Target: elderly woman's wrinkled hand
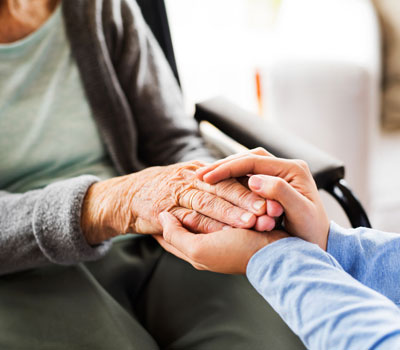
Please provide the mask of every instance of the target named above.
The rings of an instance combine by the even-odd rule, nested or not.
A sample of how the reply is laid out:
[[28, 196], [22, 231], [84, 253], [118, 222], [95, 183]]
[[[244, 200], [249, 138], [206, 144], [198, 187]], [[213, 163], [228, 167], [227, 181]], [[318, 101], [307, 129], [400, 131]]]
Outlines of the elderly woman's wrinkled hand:
[[220, 230], [225, 226], [244, 228], [252, 228], [257, 222], [257, 229], [264, 230], [272, 230], [275, 223], [273, 219], [265, 214], [266, 208], [264, 199], [250, 191], [234, 179], [230, 179], [211, 185], [199, 180], [196, 175], [196, 171], [205, 164], [195, 161], [161, 167], [152, 167], [136, 173], [107, 180], [93, 184], [89, 189], [85, 197], [82, 209], [81, 226], [87, 240], [91, 244], [96, 244], [111, 237], [125, 233], [133, 233], [158, 234], [163, 231], [157, 216], [164, 211], [172, 213], [187, 227], [196, 232], [211, 232]]

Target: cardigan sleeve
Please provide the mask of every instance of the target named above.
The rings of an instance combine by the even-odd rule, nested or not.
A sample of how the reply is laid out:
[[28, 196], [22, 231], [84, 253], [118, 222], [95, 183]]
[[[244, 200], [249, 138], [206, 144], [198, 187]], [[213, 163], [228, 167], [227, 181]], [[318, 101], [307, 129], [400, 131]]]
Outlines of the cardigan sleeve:
[[90, 246], [86, 241], [80, 227], [81, 208], [83, 199], [89, 186], [99, 179], [92, 176], [81, 176], [70, 179], [53, 183], [42, 189], [29, 191], [21, 194], [0, 191], [0, 275], [30, 268], [38, 267], [50, 263], [68, 265], [84, 261], [98, 259], [106, 253], [112, 244], [108, 241], [96, 246]]

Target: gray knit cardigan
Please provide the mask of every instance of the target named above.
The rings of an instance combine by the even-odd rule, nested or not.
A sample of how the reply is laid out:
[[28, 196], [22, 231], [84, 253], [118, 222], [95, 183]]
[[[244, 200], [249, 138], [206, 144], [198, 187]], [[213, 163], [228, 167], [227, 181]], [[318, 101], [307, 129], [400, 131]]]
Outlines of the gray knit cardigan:
[[[193, 159], [208, 160], [212, 159], [198, 134], [197, 125], [193, 119], [185, 115], [181, 93], [162, 51], [144, 21], [137, 4], [132, 0], [63, 0], [62, 7], [64, 21], [72, 52], [77, 64], [91, 110], [114, 166], [120, 174], [131, 173], [152, 165], [164, 165]], [[51, 184], [45, 188], [18, 194], [0, 191], [0, 274], [41, 266], [47, 263], [70, 264], [101, 258], [111, 246], [109, 241], [94, 247], [87, 244], [80, 228], [81, 205], [88, 187], [97, 180], [94, 176], [85, 175]]]

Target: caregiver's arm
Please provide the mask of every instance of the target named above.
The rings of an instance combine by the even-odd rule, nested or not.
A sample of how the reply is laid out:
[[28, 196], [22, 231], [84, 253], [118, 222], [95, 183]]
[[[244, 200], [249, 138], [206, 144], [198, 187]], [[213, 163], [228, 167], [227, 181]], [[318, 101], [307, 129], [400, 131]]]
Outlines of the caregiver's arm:
[[400, 311], [390, 300], [356, 281], [342, 269], [335, 259], [316, 245], [291, 237], [280, 231], [264, 233], [240, 229], [231, 229], [204, 234], [194, 234], [187, 231], [174, 216], [168, 213], [163, 213], [160, 218], [164, 229], [163, 236], [156, 237], [162, 246], [170, 252], [192, 264], [195, 268], [227, 273], [245, 273], [247, 268], [247, 274], [250, 281], [257, 290], [282, 317], [285, 321], [310, 349], [400, 349]]
[[[250, 189], [255, 193], [269, 200], [274, 200], [280, 203], [285, 213], [284, 220], [285, 230], [291, 234], [317, 244], [326, 251], [327, 239], [329, 228], [329, 221], [317, 188], [307, 164], [301, 160], [292, 160], [276, 158], [260, 147], [253, 150], [234, 155], [202, 168], [197, 171], [198, 177], [209, 184], [214, 184], [226, 179], [253, 174], [258, 174], [250, 176], [248, 184]], [[267, 215], [270, 210], [267, 204]]]
[[250, 189], [264, 198], [273, 199], [281, 203], [285, 211], [285, 227], [290, 233], [313, 243], [317, 243], [323, 250], [327, 247], [329, 253], [334, 256], [346, 271], [359, 281], [385, 295], [398, 304], [400, 300], [400, 275], [398, 268], [400, 261], [400, 235], [362, 228], [354, 230], [345, 230], [332, 222], [328, 231], [329, 223], [313, 178], [305, 163], [297, 160], [286, 160], [273, 157], [263, 149], [257, 149], [227, 158], [198, 171], [199, 177], [210, 183], [215, 183], [223, 179], [251, 173], [260, 175], [252, 176], [249, 181]]
[[287, 238], [274, 243], [257, 252], [251, 259], [247, 268], [247, 274], [250, 281], [257, 290], [281, 316], [290, 327], [302, 340], [309, 349], [400, 349], [400, 310], [389, 299], [361, 284], [344, 271], [334, 258], [315, 245], [304, 241], [298, 238]]
[[330, 228], [328, 240], [327, 251], [336, 258], [345, 271], [364, 284], [379, 292], [386, 296], [399, 306], [400, 304], [400, 273], [399, 269], [400, 263], [400, 235], [396, 233], [389, 233], [360, 227], [356, 229], [345, 229], [332, 222]]

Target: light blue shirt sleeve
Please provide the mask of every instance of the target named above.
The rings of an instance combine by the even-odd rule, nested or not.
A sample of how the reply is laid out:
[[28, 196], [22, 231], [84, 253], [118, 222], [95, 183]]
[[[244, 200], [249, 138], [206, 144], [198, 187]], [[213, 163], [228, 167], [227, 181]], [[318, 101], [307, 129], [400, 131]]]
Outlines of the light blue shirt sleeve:
[[250, 259], [247, 269], [247, 275], [250, 282], [280, 315], [289, 326], [301, 339], [308, 348], [317, 350], [332, 349], [336, 350], [369, 349], [400, 349], [400, 311], [391, 300], [362, 284], [347, 273], [343, 269], [335, 258], [315, 245], [296, 238], [286, 238], [273, 243], [260, 250]]
[[349, 229], [345, 229], [332, 222], [330, 228], [327, 251], [336, 259], [346, 272], [365, 285], [375, 290], [391, 299], [396, 305], [400, 306], [400, 235], [396, 233], [389, 233], [365, 228]]

